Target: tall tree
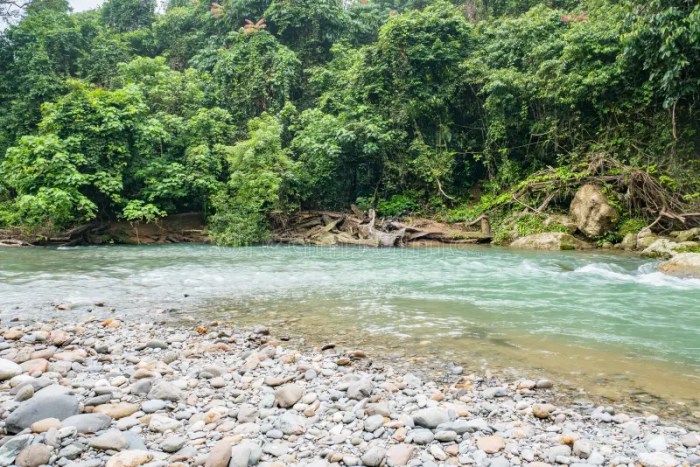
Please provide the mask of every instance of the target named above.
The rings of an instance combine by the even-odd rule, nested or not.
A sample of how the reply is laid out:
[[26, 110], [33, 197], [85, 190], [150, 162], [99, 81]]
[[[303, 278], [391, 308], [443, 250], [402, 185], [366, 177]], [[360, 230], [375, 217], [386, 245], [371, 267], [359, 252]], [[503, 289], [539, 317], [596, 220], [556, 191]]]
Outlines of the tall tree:
[[132, 31], [151, 25], [155, 18], [156, 0], [108, 0], [101, 9], [102, 18], [105, 24], [119, 32], [125, 32]]

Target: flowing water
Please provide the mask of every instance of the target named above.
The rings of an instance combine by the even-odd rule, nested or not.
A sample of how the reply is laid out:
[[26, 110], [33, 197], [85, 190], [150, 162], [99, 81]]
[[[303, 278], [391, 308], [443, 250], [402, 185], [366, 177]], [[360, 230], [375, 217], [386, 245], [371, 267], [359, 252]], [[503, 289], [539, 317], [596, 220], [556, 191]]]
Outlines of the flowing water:
[[[427, 364], [450, 361], [472, 368], [517, 369], [523, 375], [553, 377], [569, 388], [584, 388], [587, 393], [636, 404], [640, 410], [664, 410], [677, 416], [700, 417], [700, 280], [675, 278], [657, 272], [654, 261], [607, 253], [526, 252], [486, 247], [403, 249], [325, 248], [272, 246], [234, 249], [200, 245], [123, 246], [46, 249], [0, 249], [0, 314], [45, 317], [55, 313], [106, 313], [111, 306], [133, 319], [157, 319], [157, 309], [169, 309], [167, 316], [229, 320], [245, 324], [265, 323], [282, 327], [283, 332], [298, 332], [320, 342], [331, 341], [402, 356]], [[54, 311], [57, 304], [72, 304], [72, 311]]]

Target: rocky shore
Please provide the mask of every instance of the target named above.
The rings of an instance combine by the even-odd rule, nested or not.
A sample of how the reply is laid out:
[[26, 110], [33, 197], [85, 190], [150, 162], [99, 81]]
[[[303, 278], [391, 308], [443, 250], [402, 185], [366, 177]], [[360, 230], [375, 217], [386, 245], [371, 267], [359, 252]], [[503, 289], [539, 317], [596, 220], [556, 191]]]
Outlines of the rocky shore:
[[433, 465], [520, 466], [656, 466], [700, 465], [700, 436], [651, 415], [634, 416], [590, 404], [555, 405], [556, 388], [547, 380], [504, 381], [490, 375], [464, 374], [462, 367], [448, 367], [440, 381], [425, 381], [409, 371], [377, 364], [360, 350], [339, 352], [333, 345], [303, 353], [272, 336], [267, 328], [243, 329], [212, 323], [192, 328], [151, 323], [126, 324], [116, 319], [86, 321], [81, 323], [20, 321], [4, 323], [0, 345], [0, 425], [5, 435], [0, 446], [0, 465], [125, 466], [289, 466], [304, 465], [429, 466]]

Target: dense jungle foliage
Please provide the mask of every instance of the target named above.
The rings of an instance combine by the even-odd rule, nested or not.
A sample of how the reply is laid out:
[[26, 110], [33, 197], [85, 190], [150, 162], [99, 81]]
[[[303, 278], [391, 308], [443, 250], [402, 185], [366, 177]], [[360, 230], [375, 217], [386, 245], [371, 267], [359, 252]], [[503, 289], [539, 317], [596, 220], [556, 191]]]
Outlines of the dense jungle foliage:
[[700, 196], [698, 152], [700, 66], [700, 3], [687, 0], [503, 0], [432, 1], [412, 0], [225, 0], [219, 4], [200, 0], [172, 0], [159, 12], [154, 0], [108, 0], [97, 10], [73, 14], [65, 0], [34, 0], [0, 35], [0, 226], [59, 229], [92, 220], [152, 221], [175, 212], [204, 211], [216, 240], [228, 244], [244, 244], [266, 239], [270, 215], [304, 208], [347, 209], [352, 205], [377, 208], [381, 215], [428, 214], [455, 221], [471, 219], [529, 177], [549, 167], [573, 178], [580, 163], [595, 153], [658, 175], [668, 189], [690, 201]]

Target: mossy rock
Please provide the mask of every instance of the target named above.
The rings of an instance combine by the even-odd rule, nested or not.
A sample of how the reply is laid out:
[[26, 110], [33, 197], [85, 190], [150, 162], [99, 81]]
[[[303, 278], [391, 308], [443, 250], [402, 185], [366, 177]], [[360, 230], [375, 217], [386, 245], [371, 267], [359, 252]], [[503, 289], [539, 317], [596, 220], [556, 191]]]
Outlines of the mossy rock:
[[551, 251], [572, 250], [581, 250], [594, 248], [591, 245], [578, 239], [569, 234], [562, 232], [544, 232], [519, 238], [510, 244], [510, 247], [518, 249], [547, 250]]

